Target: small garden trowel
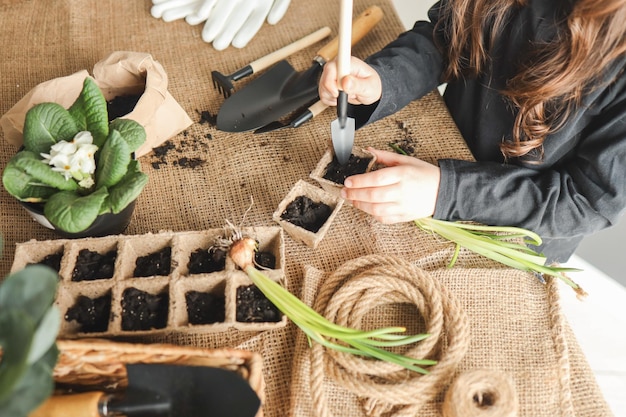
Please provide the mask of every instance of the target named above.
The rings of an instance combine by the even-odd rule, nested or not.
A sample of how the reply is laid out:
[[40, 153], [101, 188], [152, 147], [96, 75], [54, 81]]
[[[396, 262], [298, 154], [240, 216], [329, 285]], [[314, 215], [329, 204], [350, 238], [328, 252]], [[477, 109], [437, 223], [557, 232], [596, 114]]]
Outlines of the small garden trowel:
[[[343, 165], [348, 161], [352, 151], [354, 141], [355, 129], [355, 119], [347, 117], [348, 98], [346, 93], [340, 87], [337, 102], [337, 112], [338, 118], [331, 123], [331, 128], [332, 142], [335, 155], [339, 163]], [[352, 0], [342, 0], [340, 10], [339, 35], [339, 46], [337, 58], [337, 82], [341, 87], [341, 80], [350, 73], [351, 41], [350, 43], [352, 16]]]
[[124, 415], [130, 417], [196, 417], [200, 416], [223, 417], [254, 417], [260, 408], [260, 399], [248, 383], [240, 376], [234, 372], [226, 369], [210, 367], [161, 364], [130, 364], [126, 366], [128, 375], [128, 388], [120, 395], [101, 392], [89, 392], [76, 394], [53, 396], [32, 413], [28, 417], [104, 417]]

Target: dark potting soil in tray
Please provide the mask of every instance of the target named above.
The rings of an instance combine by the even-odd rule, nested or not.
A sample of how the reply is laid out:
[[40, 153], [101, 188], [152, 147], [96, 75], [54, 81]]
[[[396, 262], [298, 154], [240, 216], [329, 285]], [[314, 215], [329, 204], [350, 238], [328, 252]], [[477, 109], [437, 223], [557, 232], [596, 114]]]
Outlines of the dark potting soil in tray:
[[347, 177], [357, 174], [365, 173], [370, 162], [371, 162], [371, 158], [365, 158], [356, 156], [352, 154], [344, 165], [340, 164], [334, 156], [332, 160], [328, 165], [324, 174], [323, 178], [338, 184], [343, 185]]
[[215, 248], [205, 249], [200, 248], [191, 253], [189, 262], [188, 263], [188, 269], [190, 274], [195, 274], [208, 273], [225, 270], [225, 265], [227, 253], [225, 250]]
[[142, 257], [138, 257], [136, 260], [136, 266], [132, 276], [135, 277], [168, 276], [171, 271], [171, 247], [167, 246], [161, 250]]
[[276, 264], [276, 257], [270, 252], [257, 251], [255, 254], [255, 267], [258, 269], [266, 268], [267, 269], [274, 269]]
[[236, 295], [236, 320], [239, 322], [277, 322], [281, 320], [281, 316], [280, 312], [265, 296], [255, 285], [237, 287]]
[[285, 210], [281, 215], [281, 218], [297, 226], [305, 229], [314, 233], [318, 232], [330, 216], [332, 212], [331, 207], [324, 203], [320, 202], [315, 202], [310, 198], [306, 196], [298, 196], [291, 202], [287, 206]]
[[76, 321], [80, 326], [80, 332], [89, 333], [100, 332], [104, 332], [108, 329], [108, 325], [111, 309], [111, 293], [109, 292], [102, 296], [94, 299], [81, 295], [78, 296], [74, 305], [67, 310], [64, 319], [69, 322]]
[[122, 298], [122, 330], [129, 331], [157, 329], [165, 328], [167, 323], [169, 297], [166, 292], [158, 294], [151, 294], [132, 287], [124, 290]]
[[216, 323], [225, 321], [225, 296], [221, 296], [206, 292], [190, 291], [185, 294], [189, 324], [196, 325]]
[[75, 266], [73, 270], [71, 280], [74, 281], [95, 280], [102, 279], [109, 279], [113, 277], [116, 257], [117, 257], [117, 250], [112, 250], [104, 254], [86, 249], [81, 249], [76, 260]]
[[63, 255], [63, 251], [54, 254], [50, 254], [44, 257], [41, 261], [34, 263], [30, 263], [27, 265], [43, 265], [49, 267], [59, 273], [60, 269], [61, 262]]

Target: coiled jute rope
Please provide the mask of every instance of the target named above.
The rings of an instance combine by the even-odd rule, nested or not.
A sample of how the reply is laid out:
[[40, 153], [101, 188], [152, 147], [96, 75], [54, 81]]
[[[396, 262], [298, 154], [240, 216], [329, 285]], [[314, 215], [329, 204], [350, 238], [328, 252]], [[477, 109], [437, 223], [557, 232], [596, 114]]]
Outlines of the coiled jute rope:
[[368, 312], [380, 306], [397, 303], [412, 304], [417, 308], [424, 321], [429, 338], [407, 347], [403, 354], [410, 357], [436, 360], [438, 364], [428, 367], [429, 374], [423, 375], [395, 364], [365, 358], [327, 349], [318, 344], [314, 344], [311, 351], [311, 392], [316, 414], [321, 417], [332, 417], [324, 389], [324, 379], [329, 378], [361, 399], [367, 414], [373, 416], [391, 413], [395, 416], [414, 416], [424, 404], [433, 399], [450, 381], [457, 366], [464, 356], [469, 345], [470, 337], [468, 320], [457, 299], [443, 286], [426, 272], [407, 261], [391, 255], [376, 254], [362, 257], [347, 262], [327, 278], [321, 286], [313, 307], [330, 320], [338, 324], [355, 328], [362, 328], [362, 321]]
[[518, 412], [518, 399], [512, 378], [502, 371], [482, 369], [464, 372], [457, 377], [446, 393], [442, 411], [443, 417], [516, 417]]

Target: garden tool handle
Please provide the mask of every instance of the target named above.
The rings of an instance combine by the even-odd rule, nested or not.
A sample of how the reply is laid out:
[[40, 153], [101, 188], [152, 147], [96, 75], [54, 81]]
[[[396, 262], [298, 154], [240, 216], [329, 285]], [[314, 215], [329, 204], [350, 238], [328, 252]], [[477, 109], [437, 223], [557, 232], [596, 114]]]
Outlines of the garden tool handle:
[[292, 54], [316, 43], [330, 35], [331, 31], [330, 27], [324, 27], [296, 41], [250, 63], [249, 65], [255, 73], [267, 68], [277, 62], [286, 58]]
[[[381, 8], [375, 5], [369, 7], [364, 11], [353, 21], [352, 28], [351, 45], [354, 45], [362, 39], [383, 17], [383, 13]], [[339, 35], [323, 47], [318, 51], [317, 56], [325, 62], [328, 62], [337, 56], [339, 48]]]
[[30, 413], [28, 417], [103, 417], [100, 413], [100, 406], [102, 399], [108, 396], [104, 392], [90, 392], [66, 395], [56, 395], [52, 396], [36, 409]]

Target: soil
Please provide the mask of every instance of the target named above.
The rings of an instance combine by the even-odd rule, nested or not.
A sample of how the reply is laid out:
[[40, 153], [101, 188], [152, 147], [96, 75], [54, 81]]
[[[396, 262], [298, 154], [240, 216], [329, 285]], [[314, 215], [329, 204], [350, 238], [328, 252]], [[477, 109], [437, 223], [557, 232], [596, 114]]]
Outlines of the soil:
[[123, 291], [122, 306], [122, 330], [129, 331], [157, 329], [165, 328], [167, 323], [169, 297], [166, 292], [154, 295], [131, 287]]
[[281, 313], [264, 295], [254, 284], [247, 286], [242, 286], [237, 288], [236, 305], [236, 320], [239, 322], [277, 322], [281, 320]]
[[[210, 146], [208, 141], [213, 140], [213, 133], [204, 131], [197, 134], [192, 134], [189, 129], [182, 132], [183, 138], [176, 144], [170, 140], [166, 141], [160, 146], [153, 148], [152, 159], [151, 164], [152, 168], [158, 170], [164, 165], [171, 165], [183, 168], [193, 169], [205, 165], [207, 162], [205, 155], [210, 154]], [[215, 129], [217, 115], [213, 114], [206, 110], [202, 111], [196, 110], [199, 116], [198, 124], [192, 129], [195, 133], [197, 126], [208, 124], [210, 129]]]
[[205, 249], [200, 248], [191, 253], [189, 262], [187, 266], [190, 274], [194, 274], [209, 273], [224, 270], [227, 252], [225, 250], [213, 248]]
[[134, 95], [130, 95], [118, 96], [107, 102], [108, 119], [111, 121], [119, 117], [124, 116], [131, 112], [134, 108], [143, 93]]
[[72, 273], [72, 281], [94, 280], [103, 279], [108, 279], [113, 278], [115, 262], [117, 255], [117, 250], [112, 250], [104, 254], [86, 249], [81, 249], [77, 258], [75, 266]]
[[371, 158], [365, 158], [356, 156], [352, 154], [344, 165], [340, 164], [334, 156], [332, 160], [327, 167], [323, 178], [338, 184], [343, 185], [346, 178], [352, 175], [365, 173], [370, 162], [371, 162]]
[[111, 309], [111, 293], [110, 292], [100, 297], [93, 299], [83, 295], [78, 296], [74, 305], [68, 309], [65, 315], [65, 320], [69, 322], [76, 321], [80, 326], [80, 332], [87, 333], [104, 332], [107, 330]]
[[291, 202], [287, 206], [285, 210], [281, 215], [281, 218], [291, 223], [314, 233], [318, 232], [330, 216], [332, 212], [331, 207], [324, 203], [320, 202], [315, 202], [310, 198], [306, 196], [298, 196]]
[[208, 324], [225, 321], [225, 297], [206, 292], [190, 291], [185, 294], [185, 297], [187, 306], [188, 320], [189, 324], [196, 325]]
[[259, 267], [267, 269], [274, 269], [276, 264], [276, 257], [270, 252], [257, 251], [255, 254], [255, 266], [258, 270]]
[[58, 272], [60, 271], [61, 262], [63, 255], [63, 251], [53, 254], [46, 255], [41, 261], [34, 263], [30, 263], [27, 265], [33, 265], [38, 264], [47, 266]]
[[168, 276], [171, 271], [171, 247], [168, 246], [159, 251], [136, 259], [136, 266], [132, 277], [134, 277]]
[[411, 156], [415, 154], [416, 150], [416, 140], [412, 137], [411, 132], [409, 128], [405, 122], [400, 121], [396, 121], [398, 127], [401, 131], [402, 137], [393, 141], [388, 144], [395, 152]]

